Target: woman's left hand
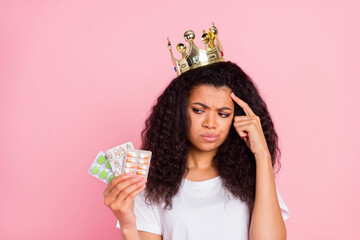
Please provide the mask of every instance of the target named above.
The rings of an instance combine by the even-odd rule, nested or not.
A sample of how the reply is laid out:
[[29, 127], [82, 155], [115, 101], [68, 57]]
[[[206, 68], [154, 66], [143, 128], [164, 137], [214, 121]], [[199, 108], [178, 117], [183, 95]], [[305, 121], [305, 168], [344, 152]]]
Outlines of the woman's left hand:
[[236, 130], [239, 135], [245, 142], [255, 156], [261, 155], [262, 154], [266, 154], [270, 155], [269, 152], [264, 134], [261, 125], [260, 118], [256, 115], [254, 113], [247, 103], [240, 99], [234, 93], [230, 93], [232, 98], [244, 111], [246, 115], [238, 116], [234, 116], [234, 126]]

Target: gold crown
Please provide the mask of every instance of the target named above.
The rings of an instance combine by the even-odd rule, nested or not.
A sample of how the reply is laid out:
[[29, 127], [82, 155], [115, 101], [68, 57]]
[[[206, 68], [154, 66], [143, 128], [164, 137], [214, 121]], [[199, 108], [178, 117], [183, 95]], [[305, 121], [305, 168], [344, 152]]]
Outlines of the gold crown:
[[[186, 52], [186, 46], [182, 43], [177, 44], [177, 49], [182, 55], [182, 59], [178, 60], [173, 57], [172, 46], [168, 37], [168, 48], [170, 52], [175, 71], [180, 75], [185, 72], [191, 69], [211, 64], [217, 62], [224, 62], [223, 53], [222, 47], [217, 35], [218, 31], [213, 22], [212, 21], [212, 26], [209, 30], [209, 33], [206, 33], [204, 29], [201, 39], [205, 46], [205, 50], [198, 48], [194, 42], [195, 34], [193, 30], [189, 30], [184, 33], [184, 38], [188, 43], [190, 49]], [[216, 45], [214, 40], [216, 39]]]

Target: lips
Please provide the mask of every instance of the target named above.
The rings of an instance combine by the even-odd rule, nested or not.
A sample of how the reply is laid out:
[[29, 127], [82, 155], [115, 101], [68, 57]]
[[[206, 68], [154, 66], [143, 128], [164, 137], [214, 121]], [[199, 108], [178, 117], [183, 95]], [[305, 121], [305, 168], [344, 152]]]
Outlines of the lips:
[[218, 135], [214, 134], [204, 134], [200, 135], [202, 139], [203, 139], [207, 142], [213, 142], [217, 140], [218, 139]]

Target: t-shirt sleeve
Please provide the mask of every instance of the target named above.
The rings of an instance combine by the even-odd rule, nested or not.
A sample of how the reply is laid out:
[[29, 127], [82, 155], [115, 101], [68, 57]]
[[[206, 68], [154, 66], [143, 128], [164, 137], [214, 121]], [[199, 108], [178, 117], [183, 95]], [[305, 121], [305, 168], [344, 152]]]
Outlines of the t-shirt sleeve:
[[[137, 230], [140, 231], [144, 231], [160, 235], [162, 234], [162, 229], [160, 219], [158, 206], [154, 205], [148, 205], [145, 201], [145, 197], [142, 191], [134, 200], [134, 211], [136, 218], [136, 222]], [[116, 227], [120, 229], [119, 221], [117, 221], [117, 223]]]
[[279, 204], [281, 211], [282, 216], [284, 221], [288, 219], [290, 216], [290, 211], [289, 211], [287, 206], [285, 204], [280, 194], [277, 189], [276, 187], [276, 191]]

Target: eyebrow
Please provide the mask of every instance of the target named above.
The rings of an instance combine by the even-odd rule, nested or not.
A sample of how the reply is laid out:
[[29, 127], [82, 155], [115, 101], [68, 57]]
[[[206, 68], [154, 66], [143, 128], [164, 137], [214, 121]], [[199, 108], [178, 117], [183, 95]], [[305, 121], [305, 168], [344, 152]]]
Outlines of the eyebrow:
[[[204, 104], [199, 102], [196, 102], [191, 104], [193, 105], [196, 104], [194, 105], [199, 105], [204, 108], [207, 109], [211, 108], [210, 107]], [[232, 111], [232, 109], [228, 107], [222, 107], [220, 108], [216, 109], [219, 111], [225, 110], [228, 110]]]

